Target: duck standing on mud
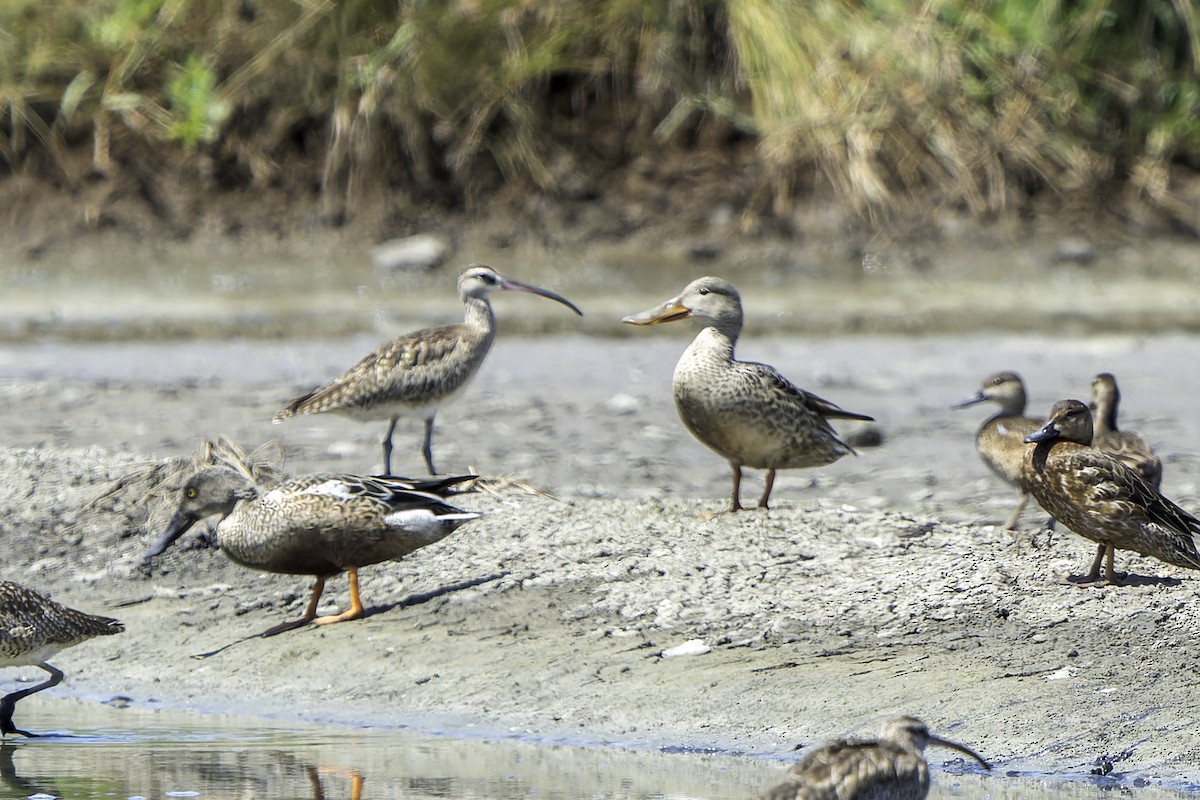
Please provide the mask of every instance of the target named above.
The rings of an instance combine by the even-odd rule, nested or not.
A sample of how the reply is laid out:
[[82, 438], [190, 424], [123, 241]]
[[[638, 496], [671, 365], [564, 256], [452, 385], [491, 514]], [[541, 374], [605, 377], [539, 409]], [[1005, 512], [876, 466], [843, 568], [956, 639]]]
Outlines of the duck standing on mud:
[[1135, 432], [1119, 430], [1117, 421], [1120, 393], [1115, 377], [1110, 373], [1099, 373], [1092, 380], [1093, 446], [1111, 454], [1138, 471], [1147, 482], [1156, 489], [1160, 488], [1162, 476], [1162, 462], [1142, 436]]
[[[209, 467], [193, 475], [183, 488], [177, 510], [165, 531], [142, 559], [145, 563], [160, 555], [199, 520], [218, 513], [217, 544], [230, 560], [253, 569], [278, 573], [311, 575], [316, 578], [307, 610], [300, 619], [275, 625], [261, 635], [271, 636], [312, 623], [322, 625], [357, 619], [364, 611], [359, 592], [358, 568], [399, 558], [442, 539], [467, 522], [483, 515], [458, 509], [445, 501], [454, 486], [475, 477], [465, 476], [419, 481], [397, 477], [372, 477], [338, 474], [320, 474], [297, 478], [267, 490], [256, 486], [242, 473], [223, 467]], [[327, 579], [344, 571], [349, 574], [350, 608], [340, 614], [318, 618], [315, 613]]]
[[732, 284], [718, 277], [704, 277], [691, 282], [679, 295], [654, 308], [623, 318], [624, 323], [646, 326], [694, 317], [704, 326], [678, 362], [673, 376], [673, 393], [679, 417], [695, 438], [730, 462], [733, 481], [731, 511], [741, 511], [740, 488], [743, 467], [767, 469], [765, 488], [757, 506], [767, 508], [777, 469], [812, 467], [829, 464], [855, 451], [838, 437], [828, 420], [834, 418], [873, 421], [870, 416], [849, 411], [793, 385], [773, 367], [762, 363], [737, 361], [733, 353], [744, 322], [740, 295]]
[[1131, 550], [1177, 566], [1200, 570], [1200, 521], [1161, 494], [1136, 471], [1115, 456], [1091, 446], [1093, 435], [1092, 415], [1087, 405], [1075, 399], [1056, 402], [1043, 428], [1027, 437], [1026, 466], [1030, 492], [1043, 508], [1072, 531], [1099, 544], [1096, 556], [1086, 580], [1093, 583], [1099, 579], [1101, 563], [1105, 561], [1105, 582], [1118, 583], [1113, 566], [1114, 549]]
[[1017, 490], [1019, 496], [1017, 504], [1004, 526], [1005, 530], [1015, 531], [1020, 517], [1029, 499], [1029, 493], [1023, 484], [1022, 471], [1026, 447], [1025, 437], [1041, 428], [1045, 421], [1024, 416], [1027, 401], [1025, 385], [1020, 375], [1011, 371], [1002, 371], [988, 376], [975, 394], [955, 404], [953, 408], [963, 408], [986, 402], [993, 402], [999, 405], [999, 410], [980, 425], [975, 436], [976, 448], [983, 462], [999, 477]]

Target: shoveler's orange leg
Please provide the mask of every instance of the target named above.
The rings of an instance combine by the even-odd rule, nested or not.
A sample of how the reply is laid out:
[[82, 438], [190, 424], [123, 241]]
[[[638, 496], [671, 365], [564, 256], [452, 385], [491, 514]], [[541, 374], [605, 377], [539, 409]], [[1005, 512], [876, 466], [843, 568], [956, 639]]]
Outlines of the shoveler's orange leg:
[[350, 592], [350, 608], [340, 614], [316, 618], [314, 622], [318, 625], [325, 625], [355, 619], [361, 616], [364, 610], [360, 598], [357, 568], [351, 567], [347, 570]]
[[297, 620], [279, 624], [263, 632], [262, 637], [269, 637], [304, 626], [313, 621], [316, 615], [316, 610], [325, 585], [325, 579], [319, 576], [314, 583], [311, 597], [303, 617]]
[[773, 467], [766, 472], [765, 489], [758, 504], [759, 508], [768, 508], [768, 501], [772, 490], [776, 475], [776, 470]]

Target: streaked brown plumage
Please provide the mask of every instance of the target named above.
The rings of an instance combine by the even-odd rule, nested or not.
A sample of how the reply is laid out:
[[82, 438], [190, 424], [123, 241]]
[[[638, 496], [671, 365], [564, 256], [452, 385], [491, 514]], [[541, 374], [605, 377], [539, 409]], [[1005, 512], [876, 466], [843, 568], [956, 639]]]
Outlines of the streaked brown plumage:
[[906, 716], [891, 720], [884, 725], [878, 740], [839, 740], [813, 750], [789, 770], [786, 780], [761, 795], [759, 800], [922, 800], [929, 793], [930, 777], [924, 751], [927, 746], [940, 746], [956, 750], [974, 759], [986, 769], [991, 769], [987, 762], [967, 747], [932, 735], [920, 720]]
[[35, 693], [54, 686], [64, 679], [63, 673], [47, 661], [62, 650], [91, 638], [123, 632], [125, 627], [115, 619], [89, 614], [66, 607], [30, 589], [9, 581], [0, 581], [0, 667], [23, 666], [37, 666], [52, 676], [43, 683], [7, 695], [0, 699], [0, 735], [17, 734], [32, 737], [31, 733], [16, 728], [12, 720], [16, 702]]
[[[339, 474], [321, 474], [297, 478], [267, 490], [260, 490], [243, 475], [227, 468], [211, 467], [200, 471], [184, 485], [177, 512], [160, 538], [144, 556], [145, 562], [161, 554], [196, 522], [209, 515], [220, 514], [216, 542], [228, 558], [244, 566], [277, 573], [314, 575], [316, 579], [310, 601], [303, 618], [269, 628], [263, 635], [269, 636], [309, 624], [326, 624], [355, 619], [363, 613], [358, 587], [357, 568], [399, 558], [441, 539], [481, 513], [462, 511], [444, 501], [453, 486], [474, 477], [463, 476], [421, 481], [397, 477], [369, 477]], [[351, 607], [338, 615], [316, 618], [316, 609], [327, 578], [344, 571], [349, 574]]]
[[1114, 376], [1110, 373], [1099, 373], [1092, 380], [1093, 446], [1111, 454], [1138, 471], [1147, 482], [1156, 489], [1160, 487], [1162, 476], [1162, 462], [1142, 436], [1134, 432], [1119, 431], [1117, 421], [1120, 393]]
[[705, 325], [679, 361], [674, 372], [673, 391], [677, 410], [685, 426], [699, 441], [729, 461], [733, 478], [731, 511], [740, 511], [740, 487], [743, 467], [767, 469], [765, 488], [758, 505], [766, 509], [777, 469], [811, 467], [829, 464], [855, 451], [839, 438], [828, 420], [834, 418], [870, 421], [874, 418], [847, 410], [793, 385], [774, 368], [763, 363], [736, 361], [733, 353], [744, 322], [740, 296], [732, 284], [717, 277], [704, 277], [691, 282], [679, 295], [654, 308], [622, 319], [627, 324], [652, 325], [693, 317]]
[[390, 420], [383, 442], [384, 472], [391, 475], [392, 437], [399, 417], [411, 414], [424, 418], [425, 431], [422, 452], [429, 474], [437, 474], [432, 457], [431, 438], [437, 408], [453, 399], [473, 377], [489, 351], [495, 337], [495, 317], [487, 295], [494, 290], [529, 292], [557, 301], [582, 316], [582, 312], [568, 300], [548, 290], [504, 278], [489, 265], [471, 264], [458, 280], [458, 291], [465, 308], [465, 320], [458, 324], [419, 330], [387, 342], [332, 381], [295, 399], [273, 417], [276, 424], [298, 415], [332, 412], [349, 415], [362, 420]]
[[1022, 472], [1026, 447], [1025, 437], [1041, 428], [1044, 421], [1024, 416], [1027, 401], [1024, 382], [1016, 372], [1002, 371], [988, 376], [974, 395], [955, 404], [953, 408], [963, 408], [984, 402], [994, 402], [1000, 406], [999, 410], [980, 425], [975, 438], [977, 451], [985, 464], [999, 477], [1018, 491], [1018, 504], [1003, 527], [1007, 530], [1016, 530], [1018, 521], [1029, 499], [1029, 493], [1023, 485]]
[[1169, 500], [1144, 480], [1141, 474], [1114, 456], [1087, 444], [1092, 440], [1092, 418], [1088, 406], [1077, 399], [1056, 402], [1044, 427], [1027, 438], [1026, 464], [1030, 491], [1044, 509], [1073, 531], [1099, 544], [1087, 581], [1098, 580], [1102, 560], [1106, 562], [1106, 582], [1117, 583], [1112, 561], [1114, 549], [1130, 550], [1190, 569], [1200, 569], [1200, 521]]

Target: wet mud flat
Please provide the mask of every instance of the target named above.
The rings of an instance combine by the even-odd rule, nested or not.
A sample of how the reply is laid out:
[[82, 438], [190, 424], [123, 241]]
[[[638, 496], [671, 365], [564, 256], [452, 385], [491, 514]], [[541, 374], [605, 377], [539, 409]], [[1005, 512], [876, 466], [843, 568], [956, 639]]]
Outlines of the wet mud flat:
[[[728, 468], [684, 433], [669, 402], [670, 371], [685, 338], [502, 340], [467, 397], [442, 412], [433, 447], [444, 467], [513, 474], [556, 495], [555, 499], [509, 490], [461, 498], [487, 516], [404, 560], [363, 570], [364, 621], [259, 639], [251, 635], [301, 612], [309, 588], [306, 579], [256, 573], [228, 563], [197, 531], [148, 571], [139, 556], [166, 523], [168, 502], [133, 491], [96, 499], [131, 471], [195, 451], [200, 436], [223, 433], [250, 444], [282, 436], [291, 472], [376, 469], [383, 428], [334, 419], [269, 426], [275, 406], [366, 352], [374, 341], [123, 345], [30, 345], [4, 348], [1, 417], [10, 439], [0, 453], [0, 542], [7, 555], [3, 574], [77, 607], [122, 618], [128, 632], [67, 651], [55, 661], [69, 676], [61, 691], [203, 710], [233, 709], [285, 719], [379, 725], [463, 726], [542, 738], [704, 748], [787, 757], [796, 747], [844, 732], [870, 733], [886, 716], [908, 712], [993, 760], [1000, 772], [1077, 777], [1099, 768], [1123, 786], [1200, 784], [1194, 640], [1200, 627], [1200, 574], [1118, 553], [1128, 586], [1093, 588], [1065, 585], [1061, 576], [1086, 569], [1094, 547], [1071, 533], [1039, 531], [1040, 514], [1027, 510], [1019, 537], [999, 530], [1016, 497], [977, 462], [970, 437], [985, 412], [948, 410], [993, 369], [1017, 369], [1031, 386], [1031, 413], [1044, 413], [1052, 401], [1085, 393], [1092, 373], [1108, 370], [1122, 379], [1126, 427], [1143, 432], [1165, 458], [1165, 492], [1187, 508], [1200, 508], [1200, 436], [1188, 418], [1200, 378], [1181, 369], [1198, 342], [1181, 337], [1068, 339], [960, 337], [747, 340], [740, 355], [773, 363], [802, 386], [878, 418], [885, 441], [827, 469], [781, 473], [770, 511], [696, 518], [728, 503]], [[419, 426], [401, 424], [396, 441], [400, 463], [419, 473]], [[322, 613], [345, 603], [345, 582], [332, 580]], [[671, 657], [672, 648], [691, 642], [696, 655]]]

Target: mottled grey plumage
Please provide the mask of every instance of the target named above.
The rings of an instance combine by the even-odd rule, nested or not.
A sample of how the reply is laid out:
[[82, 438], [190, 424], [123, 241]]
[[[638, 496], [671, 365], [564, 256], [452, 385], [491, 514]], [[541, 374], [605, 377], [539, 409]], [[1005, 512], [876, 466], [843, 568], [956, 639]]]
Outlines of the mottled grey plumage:
[[124, 631], [124, 626], [115, 619], [89, 614], [66, 607], [16, 583], [0, 580], [0, 667], [23, 666], [37, 666], [51, 675], [48, 680], [33, 687], [8, 694], [0, 700], [0, 735], [17, 733], [26, 736], [34, 735], [14, 727], [12, 719], [16, 701], [58, 684], [64, 677], [62, 672], [49, 664], [48, 660], [62, 650], [96, 636], [111, 635]]
[[789, 771], [785, 781], [761, 795], [759, 800], [922, 800], [928, 793], [931, 779], [923, 751], [928, 746], [943, 746], [963, 753], [978, 761], [986, 770], [991, 768], [987, 762], [967, 747], [932, 735], [920, 720], [906, 716], [891, 720], [884, 725], [879, 740], [839, 740], [823, 746], [809, 753]]
[[365, 420], [390, 420], [383, 444], [385, 473], [391, 474], [392, 437], [399, 417], [412, 415], [424, 418], [425, 432], [422, 453], [430, 474], [436, 474], [430, 442], [437, 408], [453, 399], [473, 377], [489, 351], [495, 337], [495, 316], [487, 296], [493, 290], [528, 292], [552, 299], [583, 315], [579, 309], [563, 297], [547, 290], [505, 278], [488, 265], [472, 264], [458, 279], [458, 292], [466, 310], [463, 323], [419, 330], [387, 342], [332, 381], [295, 399], [273, 417], [276, 424], [298, 415], [333, 412]]
[[1030, 491], [1044, 509], [1073, 531], [1099, 544], [1087, 580], [1098, 580], [1102, 560], [1106, 562], [1106, 581], [1117, 583], [1112, 561], [1114, 549], [1130, 550], [1190, 569], [1200, 569], [1200, 521], [1162, 495], [1136, 471], [1116, 457], [1087, 444], [1092, 440], [1092, 418], [1088, 406], [1077, 399], [1056, 402], [1043, 429], [1027, 437], [1026, 465]]
[[[298, 478], [262, 491], [241, 474], [222, 467], [209, 467], [192, 476], [183, 488], [178, 509], [165, 532], [143, 558], [148, 561], [162, 553], [197, 521], [212, 514], [222, 515], [217, 528], [217, 545], [232, 560], [247, 567], [285, 574], [309, 574], [317, 578], [304, 618], [270, 628], [264, 635], [272, 635], [310, 623], [325, 624], [357, 618], [363, 611], [358, 589], [357, 568], [401, 557], [445, 537], [466, 522], [482, 515], [457, 509], [443, 500], [453, 486], [474, 476], [462, 476], [422, 481], [397, 477], [369, 477], [340, 474], [320, 474]], [[351, 607], [340, 615], [314, 618], [326, 578], [344, 571], [349, 574]]]
[[1029, 499], [1029, 494], [1024, 485], [1022, 474], [1025, 452], [1025, 437], [1041, 428], [1044, 421], [1024, 416], [1026, 404], [1026, 390], [1022, 379], [1016, 372], [1004, 371], [988, 376], [974, 395], [955, 404], [953, 408], [962, 408], [985, 402], [995, 402], [1000, 406], [999, 410], [981, 424], [976, 434], [976, 448], [983, 462], [999, 477], [1017, 490], [1019, 496], [1017, 505], [1004, 526], [1005, 530], [1016, 530], [1019, 518]]
[[770, 365], [735, 360], [734, 351], [744, 321], [740, 297], [733, 285], [718, 277], [703, 277], [690, 283], [681, 294], [650, 310], [623, 318], [625, 323], [648, 326], [695, 316], [705, 325], [677, 363], [673, 380], [674, 399], [682, 422], [698, 440], [729, 461], [733, 475], [732, 511], [740, 510], [741, 467], [767, 469], [766, 486], [758, 506], [767, 507], [777, 469], [811, 467], [829, 464], [855, 451], [839, 438], [827, 419], [838, 418], [869, 421], [874, 418], [846, 410], [795, 386]]
[[1160, 487], [1162, 476], [1162, 462], [1142, 436], [1134, 432], [1119, 431], [1117, 420], [1120, 394], [1114, 375], [1110, 373], [1100, 373], [1093, 378], [1091, 385], [1092, 390], [1093, 432], [1092, 446], [1111, 454], [1139, 472], [1146, 481], [1156, 489]]

